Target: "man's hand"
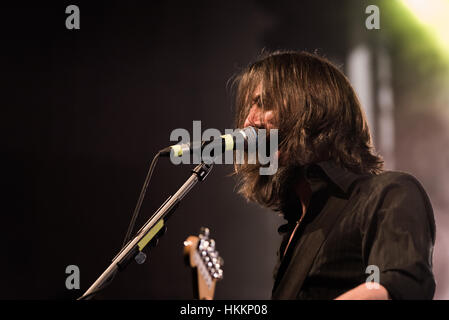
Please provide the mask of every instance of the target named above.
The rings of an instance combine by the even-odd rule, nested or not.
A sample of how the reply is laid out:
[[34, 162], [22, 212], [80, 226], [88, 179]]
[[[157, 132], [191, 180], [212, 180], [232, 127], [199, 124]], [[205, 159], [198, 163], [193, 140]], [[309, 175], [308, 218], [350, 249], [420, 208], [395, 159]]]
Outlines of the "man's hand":
[[378, 284], [378, 288], [368, 288], [367, 284], [363, 283], [355, 288], [335, 298], [335, 300], [389, 300], [390, 298], [387, 290], [382, 285]]

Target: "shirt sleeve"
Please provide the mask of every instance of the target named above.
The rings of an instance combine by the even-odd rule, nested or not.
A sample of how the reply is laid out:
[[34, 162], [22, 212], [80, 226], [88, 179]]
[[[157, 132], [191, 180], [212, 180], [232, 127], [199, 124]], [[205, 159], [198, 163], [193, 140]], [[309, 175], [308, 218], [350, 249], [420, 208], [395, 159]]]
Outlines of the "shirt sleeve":
[[432, 299], [435, 291], [435, 282], [432, 270], [432, 258], [435, 239], [435, 225], [432, 207], [428, 198], [422, 186], [413, 176], [402, 173], [395, 174], [380, 194], [374, 206], [371, 218], [366, 224], [363, 241], [363, 249], [366, 266], [373, 265], [379, 268], [379, 283], [387, 289], [392, 299]]

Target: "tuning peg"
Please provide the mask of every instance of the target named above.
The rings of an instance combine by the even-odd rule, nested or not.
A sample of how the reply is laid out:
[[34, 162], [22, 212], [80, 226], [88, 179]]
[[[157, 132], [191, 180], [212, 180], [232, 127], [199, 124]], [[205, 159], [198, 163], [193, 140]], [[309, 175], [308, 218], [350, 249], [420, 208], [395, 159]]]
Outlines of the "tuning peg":
[[210, 234], [210, 232], [209, 228], [205, 227], [201, 227], [200, 232], [201, 235], [204, 235], [205, 238], [208, 238]]
[[198, 249], [199, 248], [201, 250], [209, 250], [209, 241], [207, 240], [201, 239], [199, 245]]
[[214, 279], [221, 280], [223, 277], [223, 271], [220, 269], [219, 269], [215, 271], [212, 276], [213, 276]]
[[217, 264], [221, 266], [222, 268], [224, 265], [224, 259], [220, 256], [219, 255], [216, 259], [215, 265], [216, 264]]
[[215, 240], [214, 239], [210, 239], [209, 242], [210, 247], [214, 249], [215, 247]]

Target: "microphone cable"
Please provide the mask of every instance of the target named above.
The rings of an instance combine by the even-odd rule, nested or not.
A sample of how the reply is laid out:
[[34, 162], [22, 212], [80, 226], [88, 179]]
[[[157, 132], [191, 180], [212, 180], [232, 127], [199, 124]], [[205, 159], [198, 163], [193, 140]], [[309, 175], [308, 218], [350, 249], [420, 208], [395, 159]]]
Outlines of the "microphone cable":
[[[148, 171], [142, 188], [135, 208], [125, 237], [121, 249], [123, 249], [130, 239], [137, 219], [140, 212], [141, 207], [146, 194], [147, 189], [150, 181], [157, 162], [159, 158], [161, 151], [159, 151], [154, 157], [151, 163]], [[76, 300], [90, 300], [94, 296], [107, 287], [112, 281], [115, 277], [118, 272], [117, 268], [111, 275], [102, 285], [92, 292], [86, 295], [80, 297]]]
[[122, 245], [122, 249], [127, 244], [131, 237], [131, 235], [135, 225], [135, 223], [140, 212], [141, 207], [146, 194], [147, 189], [153, 173], [155, 167], [161, 153], [161, 151], [159, 151], [154, 157], [151, 163], [148, 171], [142, 188], [135, 208], [125, 237]]

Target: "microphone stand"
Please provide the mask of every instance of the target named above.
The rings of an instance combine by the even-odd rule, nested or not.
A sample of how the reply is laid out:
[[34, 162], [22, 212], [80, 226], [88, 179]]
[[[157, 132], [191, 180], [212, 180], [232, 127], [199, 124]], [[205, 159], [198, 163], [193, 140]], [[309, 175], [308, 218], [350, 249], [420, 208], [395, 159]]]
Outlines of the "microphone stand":
[[192, 174], [173, 196], [169, 197], [137, 233], [135, 237], [127, 243], [115, 257], [110, 265], [82, 296], [77, 300], [87, 300], [91, 298], [101, 290], [115, 275], [118, 271], [122, 271], [134, 258], [138, 264], [142, 264], [146, 259], [146, 255], [142, 251], [145, 247], [156, 235], [161, 234], [164, 226], [164, 222], [168, 219], [178, 206], [180, 202], [189, 191], [195, 186], [198, 181], [203, 181], [212, 169], [214, 163], [206, 164], [202, 162], [192, 170]]

